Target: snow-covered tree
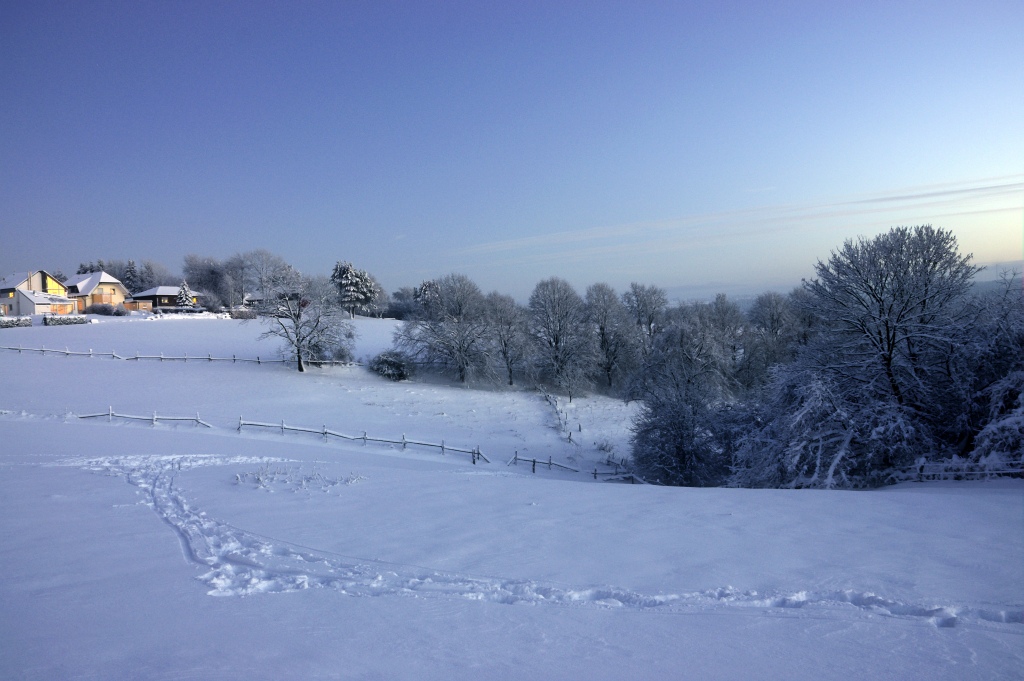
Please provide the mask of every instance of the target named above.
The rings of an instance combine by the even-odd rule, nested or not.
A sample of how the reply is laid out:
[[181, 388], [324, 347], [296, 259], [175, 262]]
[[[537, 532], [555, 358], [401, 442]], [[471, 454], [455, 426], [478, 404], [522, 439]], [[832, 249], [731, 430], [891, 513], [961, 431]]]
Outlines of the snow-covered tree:
[[196, 294], [188, 287], [188, 283], [182, 280], [180, 286], [178, 286], [178, 296], [175, 304], [179, 307], [183, 307], [187, 309], [192, 308], [196, 306]]
[[682, 305], [666, 317], [664, 326], [654, 339], [638, 381], [632, 386], [633, 395], [643, 401], [634, 423], [632, 456], [638, 471], [645, 479], [663, 484], [694, 486], [716, 485], [723, 481], [728, 463], [724, 449], [720, 442], [722, 433], [717, 414], [732, 393], [733, 385], [730, 338], [722, 332], [711, 304]]
[[186, 280], [190, 281], [193, 288], [202, 292], [205, 297], [205, 305], [208, 309], [215, 310], [231, 306], [233, 295], [234, 284], [223, 263], [215, 258], [193, 254], [189, 254], [184, 257], [183, 273]]
[[337, 302], [337, 292], [330, 280], [323, 276], [304, 276], [280, 259], [276, 267], [271, 267], [269, 258], [265, 260], [260, 276], [262, 295], [258, 304], [258, 309], [267, 328], [260, 338], [277, 337], [283, 341], [282, 351], [286, 357], [296, 361], [298, 371], [305, 372], [305, 361], [350, 359], [354, 335], [351, 324], [344, 319], [344, 312]]
[[604, 283], [599, 283], [588, 286], [585, 296], [587, 315], [596, 337], [596, 373], [603, 384], [610, 389], [625, 376], [634, 370], [640, 350], [640, 328], [632, 320], [628, 311], [612, 287]]
[[587, 323], [587, 311], [585, 302], [567, 281], [554, 277], [539, 282], [535, 287], [528, 302], [530, 329], [535, 344], [538, 369], [549, 378], [557, 388], [568, 393], [570, 398], [588, 385], [587, 375], [593, 366], [595, 353], [593, 336]]
[[977, 327], [978, 313], [969, 302], [971, 280], [978, 268], [970, 264], [971, 255], [960, 255], [952, 233], [927, 226], [895, 229], [874, 238], [848, 241], [827, 260], [816, 265], [817, 278], [804, 284], [806, 304], [821, 328], [801, 349], [794, 364], [778, 374], [762, 406], [760, 421], [753, 427], [740, 451], [736, 480], [830, 487], [881, 484], [888, 472], [921, 457], [941, 457], [966, 433], [966, 414], [973, 382], [969, 349]]
[[792, 361], [796, 348], [798, 333], [798, 323], [789, 298], [776, 292], [767, 292], [758, 296], [748, 312], [742, 342], [743, 354], [738, 370], [740, 381], [748, 388], [760, 386], [768, 381], [770, 368]]
[[466, 382], [471, 376], [488, 374], [490, 367], [490, 351], [485, 313], [484, 297], [477, 285], [464, 275], [452, 274], [424, 283], [418, 288], [417, 299], [419, 308], [412, 318], [406, 320], [396, 332], [395, 345], [422, 365], [432, 365], [453, 373], [460, 382]]
[[637, 326], [640, 333], [642, 354], [646, 355], [653, 346], [653, 340], [659, 330], [659, 324], [668, 304], [668, 299], [664, 290], [652, 285], [643, 285], [635, 282], [630, 284], [630, 289], [623, 294], [623, 302]]
[[375, 279], [365, 271], [355, 268], [351, 263], [338, 261], [335, 266], [331, 276], [331, 280], [337, 288], [341, 306], [349, 312], [350, 317], [354, 317], [355, 312], [367, 310], [374, 302], [381, 290]]
[[188, 281], [183, 280], [179, 287], [176, 300], [176, 306], [180, 308], [190, 309], [195, 306], [194, 295], [187, 282]]
[[526, 310], [510, 296], [493, 291], [485, 298], [485, 321], [489, 339], [494, 349], [492, 354], [500, 365], [507, 377], [508, 385], [514, 385], [514, 375], [522, 366], [529, 353], [529, 341]]
[[163, 265], [151, 260], [145, 260], [139, 274], [139, 279], [138, 286], [140, 291], [149, 289], [158, 286], [170, 286], [177, 285], [180, 279], [174, 275]]
[[124, 276], [121, 282], [132, 295], [144, 289], [139, 289], [139, 274], [134, 260], [129, 259], [126, 266]]

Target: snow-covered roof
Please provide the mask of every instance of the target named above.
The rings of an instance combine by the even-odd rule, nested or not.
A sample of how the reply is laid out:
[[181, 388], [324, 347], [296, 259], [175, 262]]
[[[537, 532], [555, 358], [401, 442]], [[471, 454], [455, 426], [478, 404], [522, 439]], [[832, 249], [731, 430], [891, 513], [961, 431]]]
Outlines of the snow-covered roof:
[[38, 273], [45, 275], [46, 278], [59, 283], [58, 279], [44, 270], [37, 271], [21, 272], [11, 274], [6, 276], [0, 280], [0, 289], [10, 289], [17, 288], [31, 279], [32, 276]]
[[16, 288], [17, 287], [29, 279], [31, 272], [21, 272], [8, 275], [2, 279], [0, 279], [0, 289]]
[[177, 296], [180, 287], [172, 286], [158, 286], [133, 294], [133, 298], [160, 296], [166, 297], [169, 296]]
[[36, 304], [74, 304], [74, 301], [62, 296], [31, 291], [27, 291], [19, 289], [17, 293], [27, 298]]
[[124, 288], [123, 284], [119, 280], [107, 273], [102, 271], [73, 275], [64, 283], [68, 288], [77, 287], [77, 295], [85, 296], [91, 294], [99, 284], [116, 284]]

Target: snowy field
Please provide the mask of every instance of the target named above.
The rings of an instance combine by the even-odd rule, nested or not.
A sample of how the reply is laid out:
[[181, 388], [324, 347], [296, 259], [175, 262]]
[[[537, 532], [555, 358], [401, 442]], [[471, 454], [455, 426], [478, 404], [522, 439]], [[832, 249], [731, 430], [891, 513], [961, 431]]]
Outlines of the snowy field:
[[[536, 392], [471, 390], [438, 381], [391, 384], [356, 366], [296, 372], [292, 365], [106, 358], [0, 350], [0, 679], [1024, 679], [1024, 480], [911, 484], [865, 492], [661, 488], [616, 482], [608, 458], [626, 456], [632, 406], [597, 397], [552, 405]], [[277, 341], [257, 341], [260, 325], [213, 318], [131, 318], [80, 326], [0, 329], [0, 345], [138, 355], [274, 357]], [[416, 440], [481, 451], [486, 461], [456, 451], [356, 441], [238, 425], [239, 418], [375, 438]], [[389, 345], [394, 321], [359, 319], [356, 355], [365, 358]], [[206, 425], [89, 417], [112, 408], [119, 415], [199, 416]], [[544, 461], [533, 473], [527, 457]], [[575, 470], [546, 467], [547, 459]]]

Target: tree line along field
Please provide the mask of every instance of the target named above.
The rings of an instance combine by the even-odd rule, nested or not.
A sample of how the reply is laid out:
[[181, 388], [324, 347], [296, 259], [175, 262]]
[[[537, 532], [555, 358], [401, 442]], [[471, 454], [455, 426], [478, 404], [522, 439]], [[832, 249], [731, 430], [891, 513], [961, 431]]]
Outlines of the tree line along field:
[[1024, 306], [1019, 277], [1007, 273], [1000, 287], [981, 292], [972, 285], [978, 270], [948, 231], [927, 226], [895, 229], [871, 239], [851, 239], [815, 266], [816, 276], [788, 294], [765, 292], [745, 311], [721, 294], [714, 301], [670, 304], [664, 290], [635, 282], [621, 295], [605, 283], [592, 284], [582, 295], [558, 276], [539, 282], [525, 305], [500, 292], [484, 294], [470, 278], [454, 273], [387, 295], [371, 274], [340, 261], [330, 277], [303, 275], [265, 250], [239, 254], [223, 262], [197, 256], [186, 257], [185, 276], [217, 306], [245, 300], [264, 317], [267, 336], [279, 338], [300, 372], [308, 361], [352, 359], [352, 329], [347, 319], [356, 313], [386, 315], [402, 320], [390, 348], [369, 360], [374, 371], [398, 381], [436, 373], [474, 387], [538, 386], [568, 398], [594, 392], [643, 404], [633, 428], [632, 460], [637, 473], [651, 483], [694, 486], [872, 487], [902, 479], [910, 468], [936, 465], [974, 472], [1020, 470], [1024, 451]]

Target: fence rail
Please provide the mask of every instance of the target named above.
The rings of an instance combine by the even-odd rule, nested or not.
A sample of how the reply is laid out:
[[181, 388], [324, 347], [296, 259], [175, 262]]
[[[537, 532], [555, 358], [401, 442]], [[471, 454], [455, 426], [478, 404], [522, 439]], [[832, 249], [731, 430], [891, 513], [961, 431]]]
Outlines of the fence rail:
[[1006, 476], [1015, 476], [1024, 475], [1024, 467], [1006, 463], [993, 468], [982, 466], [975, 462], [965, 461], [942, 461], [922, 463], [907, 467], [893, 473], [890, 477], [896, 482], [911, 481], [982, 479]]
[[521, 461], [532, 465], [532, 472], [536, 473], [536, 468], [538, 463], [542, 466], [547, 466], [550, 471], [553, 467], [579, 473], [579, 470], [553, 461], [550, 455], [546, 462], [535, 458], [518, 457], [518, 451], [516, 451], [514, 457], [507, 462], [506, 466], [513, 465], [517, 465]]
[[[472, 449], [448, 446], [444, 440], [439, 444], [416, 440], [408, 440], [404, 433], [401, 440], [371, 437], [364, 432], [361, 436], [350, 435], [329, 429], [325, 425], [320, 428], [287, 425], [283, 419], [280, 423], [272, 423], [253, 421], [247, 421], [240, 417], [236, 431], [242, 432], [243, 427], [256, 427], [276, 429], [283, 434], [287, 432], [300, 432], [319, 435], [326, 441], [331, 437], [352, 441], [361, 441], [364, 445], [368, 442], [401, 445], [403, 449], [410, 445], [439, 449], [442, 455], [452, 452], [470, 454], [473, 465], [480, 461], [490, 464], [491, 462], [482, 452], [479, 446]], [[209, 428], [215, 427], [201, 418], [198, 412], [194, 416], [161, 416], [155, 411], [150, 416], [122, 414], [114, 411], [112, 407], [108, 407], [108, 411], [90, 414], [73, 414], [80, 419], [106, 418], [109, 422], [116, 418], [128, 420], [143, 421], [155, 425], [160, 422], [191, 422]]]
[[[254, 358], [240, 357], [233, 355], [229, 357], [216, 357], [211, 354], [189, 356], [186, 352], [183, 356], [163, 355], [141, 355], [137, 353], [133, 356], [120, 356], [115, 351], [107, 352], [94, 352], [91, 348], [88, 352], [78, 351], [71, 351], [67, 348], [63, 349], [47, 348], [29, 348], [21, 346], [0, 346], [0, 349], [19, 352], [37, 352], [44, 355], [47, 353], [66, 356], [77, 356], [107, 358], [125, 361], [156, 360], [163, 361], [186, 361], [219, 362], [271, 364], [294, 363], [295, 359], [271, 359], [258, 356]], [[304, 359], [304, 364], [320, 367], [325, 366], [359, 366], [359, 363], [335, 360], [312, 360]]]
[[361, 441], [364, 445], [368, 442], [399, 445], [404, 449], [409, 445], [413, 445], [439, 449], [443, 455], [449, 452], [457, 452], [471, 455], [474, 465], [479, 459], [487, 463], [492, 463], [481, 451], [479, 446], [469, 449], [448, 446], [443, 439], [441, 444], [407, 439], [403, 433], [401, 440], [371, 437], [364, 432], [361, 436], [350, 435], [328, 429], [326, 425], [319, 429], [307, 427], [287, 425], [283, 420], [279, 423], [272, 423], [252, 421], [247, 421], [240, 417], [237, 429], [240, 433], [244, 427], [254, 427], [276, 429], [283, 434], [287, 432], [300, 432], [319, 435], [326, 441], [331, 437], [337, 438], [349, 441]]
[[176, 416], [159, 416], [155, 410], [151, 416], [120, 414], [113, 411], [112, 407], [109, 407], [107, 412], [94, 414], [76, 415], [78, 419], [97, 418], [101, 418], [106, 417], [110, 422], [115, 418], [130, 420], [146, 421], [155, 424], [161, 421], [180, 422], [191, 422], [211, 429], [214, 426], [200, 419], [198, 411], [194, 417]]

